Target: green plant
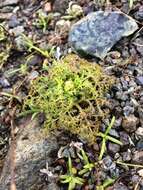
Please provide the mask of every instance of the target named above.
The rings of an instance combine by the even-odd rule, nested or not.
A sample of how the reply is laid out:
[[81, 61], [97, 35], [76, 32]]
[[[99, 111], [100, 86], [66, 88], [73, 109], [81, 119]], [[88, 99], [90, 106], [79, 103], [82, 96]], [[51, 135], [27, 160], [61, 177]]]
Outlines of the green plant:
[[72, 1], [71, 3], [70, 1], [69, 6], [66, 12], [67, 12], [67, 15], [66, 15], [61, 18], [69, 20], [71, 19], [74, 19], [80, 16], [84, 16], [84, 13], [82, 7], [78, 5], [73, 3]]
[[19, 68], [11, 69], [5, 72], [7, 76], [12, 76], [16, 73], [18, 72], [22, 75], [24, 75], [28, 73], [28, 68], [27, 64], [21, 64]]
[[108, 178], [110, 179], [105, 180], [103, 184], [99, 186], [96, 187], [97, 190], [105, 190], [108, 186], [112, 185], [115, 181], [115, 179], [114, 179]]
[[81, 151], [82, 155], [79, 155], [80, 159], [83, 160], [84, 164], [83, 168], [80, 172], [79, 170], [79, 175], [82, 175], [88, 172], [91, 172], [92, 170], [95, 166], [95, 164], [89, 162], [89, 158], [88, 157], [83, 149], [81, 149]]
[[68, 190], [74, 190], [74, 188], [75, 188], [77, 184], [82, 185], [83, 185], [84, 181], [85, 180], [79, 177], [75, 176], [76, 172], [76, 170], [77, 169], [73, 168], [71, 158], [69, 155], [68, 160], [68, 171], [66, 175], [61, 175], [60, 178], [61, 183], [66, 183], [70, 184], [68, 186]]
[[0, 69], [1, 69], [9, 57], [10, 52], [11, 48], [11, 44], [9, 39], [6, 34], [6, 32], [3, 26], [0, 24]]
[[34, 41], [33, 43], [32, 40], [28, 38], [28, 37], [23, 34], [22, 37], [23, 35], [23, 39], [25, 43], [25, 44], [28, 48], [28, 49], [31, 53], [31, 50], [34, 50], [42, 55], [47, 58], [52, 58], [54, 53], [55, 47], [51, 48], [48, 52], [48, 50], [44, 50], [34, 45]]
[[48, 73], [38, 77], [32, 81], [31, 89], [27, 98], [25, 99], [24, 106], [25, 111], [30, 109], [32, 113], [44, 113], [46, 119], [44, 125], [48, 132], [59, 128], [63, 128], [69, 131], [74, 134], [77, 134], [81, 137], [87, 140], [91, 143], [94, 143], [95, 141], [99, 126], [102, 118], [104, 118], [107, 114], [102, 107], [106, 100], [104, 95], [110, 88], [113, 82], [113, 78], [106, 75], [100, 66], [89, 62], [74, 55], [68, 55], [67, 57], [59, 61], [54, 61], [52, 65], [53, 66], [49, 66]]
[[47, 28], [49, 23], [53, 18], [53, 14], [51, 13], [48, 14], [48, 15], [40, 10], [41, 11], [38, 11], [37, 15], [38, 13], [38, 17], [35, 22], [36, 23], [32, 23], [35, 25], [39, 28], [42, 28], [43, 32], [45, 32]]
[[115, 162], [120, 165], [121, 165], [128, 167], [126, 166], [130, 167], [141, 168], [143, 168], [143, 165], [137, 164], [127, 163], [119, 161]]
[[117, 144], [122, 145], [122, 142], [108, 135], [109, 132], [113, 125], [115, 121], [115, 117], [113, 115], [113, 117], [110, 124], [109, 125], [106, 130], [105, 133], [99, 132], [97, 135], [101, 137], [102, 137], [102, 142], [99, 158], [99, 160], [101, 160], [103, 156], [106, 149], [106, 141], [108, 140], [112, 141], [112, 142]]

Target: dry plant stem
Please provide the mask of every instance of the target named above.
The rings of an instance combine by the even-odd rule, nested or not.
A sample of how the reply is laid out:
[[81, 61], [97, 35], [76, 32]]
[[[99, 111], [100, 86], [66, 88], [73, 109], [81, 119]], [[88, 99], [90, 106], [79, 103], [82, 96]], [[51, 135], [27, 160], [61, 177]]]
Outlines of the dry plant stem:
[[14, 118], [16, 110], [16, 107], [14, 107], [13, 111], [12, 109], [11, 128], [11, 140], [12, 138], [11, 142], [11, 146], [10, 159], [11, 157], [10, 165], [11, 179], [10, 190], [16, 190], [15, 177], [15, 156], [16, 142], [14, 132]]

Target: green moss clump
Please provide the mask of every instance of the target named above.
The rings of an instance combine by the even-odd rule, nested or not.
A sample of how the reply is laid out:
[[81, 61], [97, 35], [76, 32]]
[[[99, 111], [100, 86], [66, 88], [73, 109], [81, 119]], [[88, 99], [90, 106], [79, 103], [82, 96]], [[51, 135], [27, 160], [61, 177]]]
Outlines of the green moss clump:
[[4, 29], [1, 25], [0, 23], [0, 70], [4, 64], [7, 60], [9, 56], [11, 48], [11, 44], [9, 38], [8, 38]]
[[47, 75], [40, 76], [32, 82], [31, 89], [29, 95], [25, 101], [25, 109], [28, 108], [33, 112], [44, 112], [46, 119], [44, 125], [50, 131], [59, 128], [63, 128], [70, 131], [72, 133], [76, 134], [92, 143], [96, 141], [95, 140], [99, 125], [101, 120], [105, 115], [105, 114], [102, 108], [105, 100], [104, 96], [111, 86], [113, 82], [112, 77], [107, 76], [99, 65], [91, 63], [74, 55], [69, 55], [60, 61], [56, 62], [50, 67]]

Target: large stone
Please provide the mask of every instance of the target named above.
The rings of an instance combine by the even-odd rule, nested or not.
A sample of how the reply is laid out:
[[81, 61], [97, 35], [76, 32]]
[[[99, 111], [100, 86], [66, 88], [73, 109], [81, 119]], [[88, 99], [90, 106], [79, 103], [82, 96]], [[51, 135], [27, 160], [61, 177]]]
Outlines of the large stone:
[[77, 52], [82, 55], [88, 55], [101, 58], [102, 59], [106, 56], [108, 51], [112, 48], [114, 44], [119, 41], [122, 37], [131, 35], [134, 32], [138, 29], [138, 26], [134, 19], [121, 12], [117, 12], [117, 11], [113, 12], [105, 11], [99, 11], [91, 13], [73, 25], [70, 32], [69, 37], [69, 42], [72, 48]]
[[[49, 190], [53, 190], [52, 188], [54, 185], [54, 190], [58, 190], [59, 189], [54, 180], [56, 179], [53, 179], [54, 182], [50, 181], [48, 184], [44, 183], [42, 174], [40, 170], [46, 167], [46, 163], [51, 164], [51, 163], [54, 159], [53, 152], [55, 155], [55, 152], [58, 148], [58, 141], [55, 136], [46, 137], [42, 131], [41, 131], [39, 126], [38, 126], [36, 121], [34, 121], [29, 123], [29, 122], [23, 126], [19, 133], [16, 140], [15, 159], [15, 178], [16, 186], [17, 190]], [[12, 147], [11, 147], [8, 153], [3, 169], [2, 173], [0, 177], [0, 190], [8, 190], [10, 186], [11, 178], [11, 160], [13, 156], [13, 154], [11, 154]]]

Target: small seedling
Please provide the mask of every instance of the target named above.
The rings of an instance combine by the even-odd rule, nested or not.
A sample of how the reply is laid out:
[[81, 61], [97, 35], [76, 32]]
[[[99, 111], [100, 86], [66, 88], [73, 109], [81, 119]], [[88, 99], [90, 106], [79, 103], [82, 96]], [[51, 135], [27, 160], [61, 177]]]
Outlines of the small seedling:
[[97, 186], [97, 188], [96, 186], [97, 190], [105, 190], [108, 186], [112, 185], [115, 181], [115, 179], [114, 179], [108, 178], [110, 179], [105, 180], [103, 184], [104, 185]]
[[60, 178], [61, 183], [65, 183], [63, 184], [67, 183], [69, 184], [68, 186], [68, 190], [74, 190], [77, 184], [79, 185], [83, 185], [84, 183], [84, 179], [83, 179], [79, 177], [75, 176], [76, 172], [76, 170], [77, 169], [73, 168], [71, 158], [69, 155], [68, 162], [68, 173], [65, 175], [61, 175]]
[[51, 48], [48, 52], [48, 50], [44, 50], [34, 45], [35, 44], [31, 41], [33, 40], [31, 40], [26, 36], [23, 34], [22, 35], [25, 43], [28, 48], [28, 49], [31, 53], [31, 50], [34, 50], [42, 55], [47, 58], [49, 58], [53, 57], [54, 52], [55, 48], [56, 47]]
[[95, 164], [89, 162], [89, 161], [88, 157], [83, 149], [81, 149], [81, 151], [82, 155], [79, 155], [80, 159], [83, 160], [84, 164], [83, 168], [79, 173], [79, 175], [82, 175], [88, 172], [91, 172], [95, 165]]
[[83, 10], [82, 7], [76, 4], [73, 4], [73, 2], [71, 2], [70, 1], [69, 6], [67, 10], [67, 15], [63, 16], [62, 18], [67, 20], [74, 19], [80, 16], [84, 16]]
[[38, 11], [38, 17], [36, 21], [34, 22], [36, 23], [32, 23], [38, 27], [38, 28], [42, 28], [43, 32], [45, 32], [47, 28], [49, 23], [53, 18], [53, 14], [51, 13], [48, 14], [48, 15], [45, 13], [41, 11]]
[[99, 160], [102, 160], [102, 158], [106, 149], [106, 141], [108, 140], [116, 144], [122, 145], [122, 142], [108, 135], [109, 132], [113, 125], [115, 121], [115, 117], [113, 115], [113, 117], [110, 124], [109, 125], [106, 130], [105, 133], [100, 132], [99, 131], [98, 136], [102, 137], [102, 142], [101, 149], [99, 157]]

